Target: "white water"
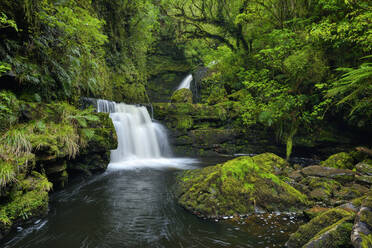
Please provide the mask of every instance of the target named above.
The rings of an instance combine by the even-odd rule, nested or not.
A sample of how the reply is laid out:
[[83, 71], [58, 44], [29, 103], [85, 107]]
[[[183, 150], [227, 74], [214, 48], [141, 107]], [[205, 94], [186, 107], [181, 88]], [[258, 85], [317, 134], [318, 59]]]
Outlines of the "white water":
[[143, 167], [162, 168], [178, 168], [180, 169], [189, 168], [188, 165], [197, 162], [193, 159], [181, 158], [171, 158], [172, 154], [169, 144], [166, 130], [161, 124], [152, 121], [146, 107], [131, 105], [103, 100], [97, 100], [97, 108], [98, 112], [108, 112], [114, 124], [118, 139], [118, 148], [111, 151], [111, 159], [108, 169], [134, 169]]
[[191, 83], [193, 79], [193, 78], [192, 74], [190, 74], [186, 77], [185, 77], [177, 89], [178, 90], [183, 88], [190, 89], [191, 87]]

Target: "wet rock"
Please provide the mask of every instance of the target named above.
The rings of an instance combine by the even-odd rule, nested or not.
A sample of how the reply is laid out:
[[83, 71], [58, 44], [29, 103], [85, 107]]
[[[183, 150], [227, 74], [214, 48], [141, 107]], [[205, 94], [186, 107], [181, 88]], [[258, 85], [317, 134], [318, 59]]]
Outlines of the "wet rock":
[[312, 219], [329, 210], [329, 208], [326, 208], [318, 206], [315, 206], [309, 209], [304, 210], [303, 212], [305, 216], [306, 217], [310, 219]]
[[331, 195], [331, 193], [325, 189], [321, 188], [315, 188], [317, 189], [312, 190], [309, 195], [312, 199], [317, 200], [324, 201], [322, 202], [328, 201], [328, 200]]
[[239, 135], [239, 131], [232, 129], [222, 129], [208, 128], [206, 129], [202, 129], [194, 130], [190, 131], [190, 136], [193, 141], [193, 145], [197, 147], [208, 148], [212, 148], [214, 145], [223, 143], [225, 142], [234, 140], [235, 137]]
[[353, 216], [349, 216], [344, 218], [332, 225], [326, 228], [321, 231], [307, 243], [301, 248], [324, 248], [343, 247], [347, 247], [351, 245], [350, 236], [351, 231], [353, 226], [352, 222], [354, 218]]
[[185, 88], [181, 88], [183, 89], [176, 90], [173, 94], [171, 98], [171, 102], [174, 103], [192, 103], [192, 100], [193, 96], [191, 90]]
[[326, 160], [322, 162], [321, 163], [322, 166], [326, 167], [330, 167], [342, 169], [353, 169], [354, 167], [353, 161], [354, 161], [351, 155], [345, 152], [340, 152], [342, 153], [338, 153], [331, 156]]
[[343, 204], [338, 207], [340, 208], [348, 211], [352, 211], [356, 213], [359, 211], [360, 207], [360, 206], [355, 205], [353, 202], [350, 202]]
[[[355, 214], [352, 212], [337, 208], [333, 208], [321, 214], [314, 218], [308, 223], [302, 226], [294, 233], [290, 237], [286, 244], [287, 247], [291, 248], [295, 248], [302, 247], [308, 245], [305, 247], [320, 247], [324, 248], [329, 247], [339, 247], [337, 246], [316, 246], [323, 243], [328, 244], [331, 239], [337, 237], [337, 242], [341, 243], [345, 241], [345, 234], [346, 233], [351, 230], [352, 225], [348, 224], [351, 221]], [[350, 237], [350, 233], [346, 236], [346, 237]]]
[[300, 170], [297, 170], [292, 172], [287, 176], [290, 178], [296, 181], [300, 181], [303, 177], [303, 175], [302, 175]]
[[362, 196], [368, 192], [368, 188], [365, 187], [359, 184], [358, 184], [355, 183], [350, 186], [345, 187], [347, 186], [341, 188], [341, 190], [335, 193], [335, 197], [338, 199], [345, 200], [351, 200]]
[[355, 178], [357, 182], [364, 184], [372, 185], [372, 176], [368, 176], [364, 175], [362, 176], [356, 176], [356, 178]]
[[340, 169], [315, 165], [313, 166], [309, 166], [303, 169], [302, 169], [301, 173], [307, 176], [324, 177], [334, 179], [338, 181], [345, 182], [349, 182], [353, 181], [356, 173], [350, 170], [346, 169]]
[[300, 191], [307, 193], [310, 198], [317, 201], [321, 201], [322, 203], [326, 205], [330, 205], [330, 201], [333, 197], [335, 192], [336, 192], [342, 188], [341, 184], [335, 180], [326, 178], [324, 177], [320, 177], [308, 176], [300, 181], [298, 185], [302, 185], [302, 188], [296, 187], [302, 190]]
[[372, 176], [372, 161], [370, 160], [366, 160], [364, 161], [359, 163], [355, 166], [356, 170], [360, 173], [368, 176]]
[[49, 164], [45, 166], [44, 167], [45, 170], [47, 175], [51, 175], [53, 174], [62, 172], [66, 170], [67, 168], [67, 164], [65, 160], [63, 160], [55, 163]]
[[352, 243], [355, 248], [363, 248], [372, 247], [372, 205], [372, 191], [370, 190], [367, 197], [363, 200], [361, 207], [355, 219], [354, 225], [352, 230], [351, 239]]
[[255, 213], [256, 209], [260, 209], [267, 212], [276, 211], [294, 211], [307, 205], [308, 201], [307, 197], [282, 180], [276, 175], [278, 168], [285, 168], [287, 162], [274, 154], [263, 154], [253, 157], [239, 157], [222, 164], [199, 169], [181, 172], [180, 176], [177, 179], [177, 189], [176, 191], [180, 205], [197, 215], [210, 218], [218, 217], [237, 214], [248, 214]]

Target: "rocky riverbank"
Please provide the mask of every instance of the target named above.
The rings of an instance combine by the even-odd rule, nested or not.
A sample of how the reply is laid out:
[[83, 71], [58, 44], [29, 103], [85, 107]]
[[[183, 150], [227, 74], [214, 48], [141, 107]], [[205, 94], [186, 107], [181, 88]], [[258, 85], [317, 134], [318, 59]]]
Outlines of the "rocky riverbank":
[[77, 174], [89, 175], [106, 169], [110, 159], [110, 150], [115, 149], [117, 145], [115, 129], [107, 113], [95, 113], [92, 109], [80, 110], [66, 103], [60, 103], [44, 104], [18, 101], [13, 95], [9, 94], [12, 99], [9, 103], [8, 120], [3, 118], [1, 125], [8, 125], [7, 121], [11, 118], [13, 127], [2, 135], [0, 145], [0, 175], [0, 239], [15, 227], [25, 225], [42, 216], [48, 212], [48, 192], [63, 187], [67, 183], [70, 176]]
[[355, 150], [349, 153], [341, 153], [333, 155], [318, 165], [303, 167], [289, 164], [283, 159], [271, 153], [266, 153], [251, 157], [239, 157], [225, 163], [200, 169], [181, 172], [178, 177], [176, 187], [179, 204], [191, 212], [199, 216], [209, 218], [222, 218], [226, 216], [234, 216], [237, 220], [241, 216], [252, 215], [265, 212], [269, 213], [278, 212], [295, 212], [310, 220], [293, 233], [287, 243], [287, 247], [372, 247], [372, 229], [371, 186], [372, 160], [365, 152]]

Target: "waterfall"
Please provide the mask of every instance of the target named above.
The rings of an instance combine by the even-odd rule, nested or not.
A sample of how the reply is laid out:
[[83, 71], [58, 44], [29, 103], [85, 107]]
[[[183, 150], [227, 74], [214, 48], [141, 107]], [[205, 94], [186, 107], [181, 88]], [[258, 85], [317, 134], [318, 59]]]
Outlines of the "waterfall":
[[193, 78], [192, 74], [190, 74], [186, 77], [185, 77], [177, 89], [178, 90], [184, 88], [190, 89], [191, 87], [191, 83], [193, 79]]
[[116, 163], [132, 159], [145, 159], [160, 158], [170, 156], [171, 152], [167, 136], [166, 130], [160, 123], [153, 122], [145, 106], [137, 106], [103, 100], [98, 100], [97, 105], [97, 112], [109, 112], [116, 130], [118, 139], [118, 148], [111, 151], [111, 163]]
[[163, 168], [182, 169], [192, 169], [192, 164], [197, 163], [197, 159], [185, 158], [172, 158], [172, 152], [168, 140], [167, 130], [164, 126], [157, 122], [152, 120], [146, 107], [131, 105], [104, 100], [97, 100], [97, 111], [109, 113], [114, 125], [117, 134], [118, 142], [118, 148], [115, 150], [111, 150], [111, 160], [108, 169], [113, 170], [126, 170], [142, 168], [150, 168], [159, 169]]

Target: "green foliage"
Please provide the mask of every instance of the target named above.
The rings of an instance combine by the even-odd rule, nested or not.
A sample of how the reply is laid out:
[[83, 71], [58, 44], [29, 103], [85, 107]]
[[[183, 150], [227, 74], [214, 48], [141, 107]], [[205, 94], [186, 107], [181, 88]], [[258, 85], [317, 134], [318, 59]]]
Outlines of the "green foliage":
[[5, 13], [1, 12], [0, 13], [0, 29], [4, 29], [5, 28], [10, 27], [16, 30], [17, 32], [18, 30], [18, 28], [15, 21], [8, 18]]
[[[371, 121], [372, 115], [372, 104], [371, 100], [372, 96], [372, 63], [364, 63], [358, 67], [360, 68], [338, 68], [338, 70], [344, 72], [340, 80], [334, 82], [331, 86], [327, 93], [327, 97], [333, 98], [337, 103], [337, 105], [346, 105], [346, 108], [349, 109], [349, 115], [354, 119], [359, 120], [358, 125], [361, 126], [366, 126]], [[369, 56], [370, 59], [372, 56]]]
[[12, 164], [8, 163], [4, 161], [0, 160], [0, 189], [3, 188], [9, 184], [16, 181], [16, 173]]
[[11, 69], [10, 65], [6, 63], [0, 62], [0, 76], [4, 73], [10, 70]]
[[18, 100], [13, 93], [6, 91], [0, 91], [0, 130], [2, 130], [8, 128], [17, 122], [19, 117], [19, 109], [20, 105]]
[[21, 128], [19, 129], [11, 129], [4, 133], [0, 140], [0, 142], [4, 145], [6, 152], [13, 155], [17, 157], [20, 157], [29, 154], [32, 150], [32, 146], [27, 136], [30, 133], [27, 133], [25, 129]]
[[[287, 144], [287, 158], [292, 152], [294, 139], [297, 133], [314, 133], [329, 117], [342, 116], [360, 127], [367, 127], [371, 121], [370, 104], [370, 63], [365, 63], [357, 69], [344, 69], [356, 66], [357, 58], [370, 54], [371, 46], [371, 22], [369, 21], [372, 9], [370, 3], [366, 1], [292, 1], [283, 0], [257, 1], [245, 1], [235, 0], [223, 5], [226, 1], [214, 0], [178, 1], [170, 1], [172, 8], [168, 13], [183, 22], [184, 38], [193, 43], [197, 38], [202, 40], [200, 48], [196, 46], [189, 46], [190, 52], [201, 58], [205, 66], [210, 67], [210, 76], [202, 82], [202, 101], [207, 102], [209, 96], [212, 103], [216, 102], [212, 98], [224, 97], [224, 92], [213, 92], [213, 89], [225, 89], [228, 95], [244, 89], [245, 95], [237, 100], [243, 107], [241, 118], [244, 125], [262, 124], [276, 130], [277, 140]], [[340, 80], [336, 80], [339, 76], [339, 71], [346, 72]], [[348, 117], [347, 112], [352, 113]]]

